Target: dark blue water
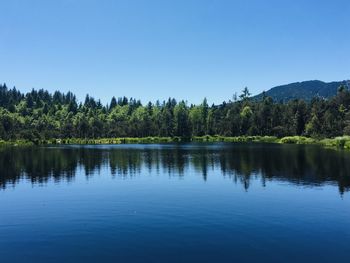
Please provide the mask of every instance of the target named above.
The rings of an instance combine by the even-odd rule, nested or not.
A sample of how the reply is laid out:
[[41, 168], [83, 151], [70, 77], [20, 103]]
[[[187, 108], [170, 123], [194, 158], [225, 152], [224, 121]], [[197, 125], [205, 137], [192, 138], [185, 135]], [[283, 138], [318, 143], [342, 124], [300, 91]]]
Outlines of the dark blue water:
[[309, 146], [252, 144], [192, 144], [174, 145], [71, 146], [59, 147], [7, 148], [0, 151], [0, 262], [237, 262], [345, 262], [349, 261], [350, 224], [350, 153]]

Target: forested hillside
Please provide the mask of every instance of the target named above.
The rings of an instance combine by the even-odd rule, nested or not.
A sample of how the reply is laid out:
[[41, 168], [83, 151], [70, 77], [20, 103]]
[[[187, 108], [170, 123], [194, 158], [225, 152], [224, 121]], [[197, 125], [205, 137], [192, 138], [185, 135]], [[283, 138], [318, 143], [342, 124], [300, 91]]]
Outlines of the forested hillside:
[[350, 93], [345, 86], [339, 87], [336, 96], [330, 99], [315, 98], [309, 103], [302, 100], [292, 100], [285, 104], [273, 102], [272, 98], [265, 96], [258, 100], [251, 100], [248, 88], [244, 89], [238, 100], [225, 102], [220, 105], [208, 105], [206, 99], [199, 105], [190, 105], [183, 101], [178, 101], [170, 98], [166, 101], [143, 104], [138, 100], [121, 97], [117, 99], [113, 97], [108, 105], [104, 105], [93, 97], [87, 96], [84, 102], [78, 102], [74, 94], [70, 92], [66, 94], [57, 91], [52, 94], [44, 90], [33, 90], [27, 94], [23, 94], [14, 88], [9, 90], [5, 84], [0, 86], [0, 138], [4, 140], [25, 139], [34, 141], [39, 139], [62, 138], [91, 138], [114, 137], [175, 136], [187, 137], [206, 135], [238, 136], [243, 135], [273, 135], [279, 137], [293, 135], [304, 135], [316, 137], [331, 137], [350, 133]]
[[[322, 81], [316, 80], [307, 81], [292, 83], [275, 87], [272, 88], [265, 92], [265, 96], [271, 97], [274, 101], [279, 102], [287, 102], [294, 99], [302, 99], [309, 102], [315, 97], [326, 98], [330, 98], [336, 95], [338, 90], [339, 86], [344, 85], [349, 88], [349, 81], [345, 81], [331, 82], [327, 83]], [[260, 100], [264, 95], [262, 93], [253, 98]]]

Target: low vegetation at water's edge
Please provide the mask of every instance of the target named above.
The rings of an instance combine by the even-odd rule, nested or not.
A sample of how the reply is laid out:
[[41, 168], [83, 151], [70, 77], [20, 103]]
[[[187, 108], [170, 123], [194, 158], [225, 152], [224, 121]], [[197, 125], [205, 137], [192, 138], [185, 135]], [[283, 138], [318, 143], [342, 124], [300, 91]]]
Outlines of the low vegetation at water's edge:
[[90, 139], [74, 138], [60, 139], [38, 140], [34, 141], [22, 140], [8, 141], [0, 140], [0, 146], [19, 146], [42, 145], [58, 145], [62, 144], [66, 145], [71, 144], [81, 145], [118, 144], [136, 144], [169, 143], [192, 142], [204, 143], [209, 142], [247, 143], [267, 143], [290, 144], [298, 144], [303, 145], [307, 144], [320, 145], [324, 147], [331, 148], [350, 150], [350, 136], [344, 136], [333, 138], [317, 139], [301, 136], [289, 136], [281, 138], [278, 138], [274, 136], [239, 136], [235, 137], [215, 136], [205, 135], [207, 136], [196, 136], [191, 138], [177, 137], [145, 137], [137, 138], [133, 137], [119, 138], [106, 138]]

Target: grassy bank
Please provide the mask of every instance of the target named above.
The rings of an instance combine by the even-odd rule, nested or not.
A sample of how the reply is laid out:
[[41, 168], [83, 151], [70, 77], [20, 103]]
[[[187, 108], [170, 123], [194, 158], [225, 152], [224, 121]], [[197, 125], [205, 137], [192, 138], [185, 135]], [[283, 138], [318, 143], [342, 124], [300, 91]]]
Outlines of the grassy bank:
[[34, 142], [26, 140], [9, 140], [11, 141], [0, 140], [0, 146], [29, 146], [34, 145]]
[[64, 144], [77, 144], [81, 145], [90, 144], [125, 144], [142, 143], [146, 144], [159, 143], [192, 142], [222, 142], [243, 143], [247, 143], [251, 142], [256, 143], [269, 143], [292, 144], [309, 144], [320, 145], [325, 147], [350, 150], [350, 136], [345, 136], [333, 138], [322, 139], [318, 139], [301, 136], [291, 136], [280, 138], [272, 136], [240, 136], [236, 137], [214, 136], [205, 135], [207, 136], [196, 136], [191, 138], [171, 137], [152, 137], [134, 138], [130, 137], [122, 138], [110, 138], [88, 139], [76, 138], [58, 139], [42, 140], [30, 141], [22, 140], [8, 141], [0, 140], [0, 146], [18, 146]]
[[193, 137], [191, 141], [204, 142], [252, 142], [269, 143], [292, 144], [303, 144], [301, 145], [309, 144], [320, 145], [326, 147], [333, 148], [346, 149], [350, 150], [350, 136], [343, 136], [334, 138], [318, 139], [308, 137], [300, 136], [290, 136], [279, 138], [272, 136], [245, 136], [233, 137], [211, 136], [203, 136], [201, 137]]
[[289, 144], [287, 143], [294, 144], [315, 144], [323, 146], [323, 147], [350, 150], [350, 136], [343, 136], [332, 138], [320, 139], [316, 139], [307, 137], [299, 136], [294, 136], [290, 137], [285, 137], [280, 139], [278, 143]]

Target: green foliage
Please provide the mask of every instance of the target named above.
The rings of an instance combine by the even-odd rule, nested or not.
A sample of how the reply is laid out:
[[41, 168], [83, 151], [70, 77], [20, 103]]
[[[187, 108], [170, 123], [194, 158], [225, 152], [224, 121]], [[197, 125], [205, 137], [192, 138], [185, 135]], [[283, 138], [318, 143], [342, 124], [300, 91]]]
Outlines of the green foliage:
[[285, 137], [281, 138], [279, 142], [285, 144], [315, 144], [317, 141], [314, 139], [302, 136], [287, 136], [289, 137]]
[[245, 106], [242, 110], [240, 114], [240, 116], [244, 119], [248, 119], [253, 115], [253, 111], [252, 111], [250, 106]]
[[[83, 104], [77, 101], [75, 95], [70, 92], [66, 94], [57, 91], [52, 94], [44, 90], [33, 90], [25, 95], [14, 89], [8, 89], [6, 85], [0, 85], [0, 140], [9, 141], [23, 140], [37, 144], [42, 143], [105, 143], [155, 142], [208, 141], [248, 142], [253, 141], [292, 143], [312, 143], [323, 138], [333, 138], [345, 135], [350, 135], [350, 92], [344, 87], [340, 88], [336, 96], [328, 100], [316, 98], [309, 103], [299, 100], [293, 100], [286, 103], [275, 102], [265, 94], [260, 101], [251, 99], [248, 88], [244, 89], [239, 100], [224, 102], [220, 105], [209, 106], [205, 98], [200, 105], [189, 105], [184, 101], [178, 102], [170, 97], [167, 101], [143, 104], [139, 100], [123, 97], [111, 99], [110, 104], [105, 106], [87, 94]], [[347, 140], [335, 140], [339, 147], [348, 147]], [[325, 145], [334, 145], [333, 141], [325, 141]]]
[[341, 136], [331, 139], [324, 139], [320, 141], [320, 144], [326, 147], [336, 148], [343, 149], [350, 149], [350, 136]]

